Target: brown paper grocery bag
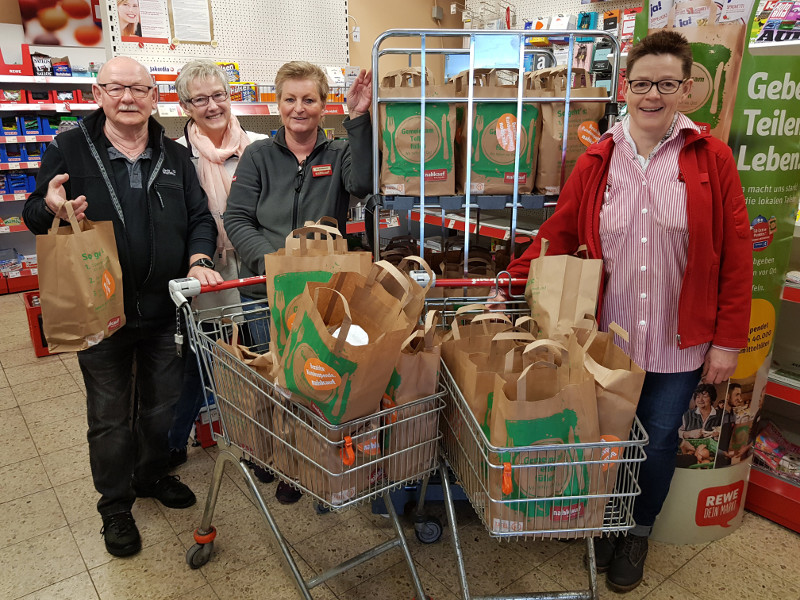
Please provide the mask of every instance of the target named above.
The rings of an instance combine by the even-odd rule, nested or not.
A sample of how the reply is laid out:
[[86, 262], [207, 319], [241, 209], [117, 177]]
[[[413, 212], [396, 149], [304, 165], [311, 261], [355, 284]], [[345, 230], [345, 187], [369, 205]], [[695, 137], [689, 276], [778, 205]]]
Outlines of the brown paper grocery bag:
[[[386, 102], [379, 104], [379, 112], [381, 155], [380, 185], [382, 193], [388, 195], [420, 195], [421, 112], [419, 103], [398, 103]], [[454, 142], [456, 118], [454, 106], [445, 102], [425, 104], [425, 196], [451, 195], [455, 193]], [[390, 97], [419, 98], [421, 93], [422, 69], [410, 67], [389, 73], [380, 81], [379, 96]], [[434, 86], [431, 77], [426, 75], [426, 97], [452, 96], [451, 86]]]
[[60, 221], [56, 216], [47, 234], [36, 236], [36, 247], [39, 265], [38, 272], [43, 330], [50, 353], [84, 350], [102, 341], [125, 325], [122, 270], [120, 266], [112, 221], [95, 222], [84, 219], [78, 224], [71, 203], [65, 202], [70, 226], [59, 227]]
[[[366, 278], [355, 273], [337, 273], [328, 284], [308, 283], [300, 298], [297, 311], [284, 352], [280, 356], [278, 375], [279, 384], [305, 400], [316, 414], [333, 424], [342, 423], [377, 412], [384, 392], [389, 382], [403, 342], [416, 325], [403, 311], [403, 302], [386, 292], [379, 283], [367, 289], [365, 285]], [[353, 345], [345, 340], [353, 324], [359, 326], [368, 337], [367, 344]], [[335, 338], [332, 333], [339, 328], [341, 333]]]
[[[327, 226], [314, 225], [297, 229], [289, 234], [286, 239], [286, 247], [264, 257], [265, 263], [267, 294], [271, 320], [271, 349], [278, 355], [283, 351], [296, 313], [300, 295], [303, 291], [307, 282], [315, 282], [326, 283], [334, 273], [346, 271], [368, 274], [372, 265], [372, 254], [363, 251], [348, 252], [341, 234]], [[310, 234], [313, 239], [306, 239]]]
[[387, 478], [391, 481], [405, 480], [426, 472], [432, 467], [436, 452], [438, 421], [436, 413], [420, 416], [432, 407], [427, 403], [411, 407], [405, 406], [415, 401], [435, 394], [438, 389], [439, 369], [441, 357], [441, 336], [437, 334], [436, 327], [439, 317], [438, 311], [429, 311], [423, 327], [414, 331], [404, 342], [391, 379], [381, 402], [381, 409], [400, 407], [387, 420], [387, 426], [383, 435], [384, 452], [389, 456], [386, 467]]
[[[513, 194], [517, 121], [521, 119], [518, 182], [518, 193], [528, 193], [532, 191], [538, 157], [537, 152], [541, 130], [541, 113], [538, 103], [523, 102], [521, 117], [517, 113], [518, 86], [504, 83], [515, 81], [518, 74], [517, 70], [475, 69], [473, 73], [473, 96], [476, 100], [473, 107], [471, 148], [467, 148], [467, 113], [465, 104], [457, 105], [456, 153], [458, 157], [456, 168], [458, 193], [464, 193], [466, 188], [467, 164], [471, 168], [470, 189], [472, 194]], [[456, 96], [467, 97], [469, 90], [469, 71], [463, 71], [454, 78]], [[510, 102], [496, 103], [480, 102], [480, 98], [508, 98]], [[522, 90], [525, 96], [531, 95], [527, 90]]]
[[218, 404], [225, 404], [223, 415], [223, 423], [226, 431], [232, 442], [265, 465], [270, 465], [272, 454], [272, 437], [269, 433], [272, 429], [270, 400], [267, 396], [276, 397], [272, 386], [273, 356], [269, 353], [261, 355], [251, 352], [248, 348], [239, 344], [238, 325], [232, 322], [230, 343], [218, 338], [212, 351], [214, 355], [211, 364], [211, 375]]
[[[597, 141], [600, 136], [598, 123], [605, 113], [605, 102], [586, 102], [572, 101], [584, 98], [594, 98], [605, 97], [609, 94], [604, 88], [590, 86], [588, 75], [581, 69], [573, 69], [574, 83], [570, 93], [571, 98], [564, 168], [563, 181], [568, 178], [578, 159], [588, 146]], [[535, 185], [536, 194], [559, 194], [562, 182], [562, 142], [564, 138], [564, 126], [565, 114], [564, 103], [544, 102], [541, 104], [542, 116], [542, 132], [539, 148], [539, 157]], [[567, 86], [567, 69], [563, 66], [545, 69], [529, 73], [527, 85], [534, 95], [548, 97], [565, 98]]]
[[[598, 484], [591, 485], [589, 465], [577, 463], [594, 459], [594, 451], [570, 447], [576, 443], [600, 442], [599, 428], [593, 380], [580, 363], [581, 357], [572, 357], [565, 346], [548, 340], [539, 340], [530, 345], [528, 355], [551, 356], [550, 360], [539, 360], [527, 366], [517, 380], [507, 383], [498, 378], [495, 386], [491, 433], [491, 444], [501, 447], [527, 447], [539, 445], [564, 445], [563, 450], [536, 451], [532, 450], [509, 450], [500, 454], [499, 465], [491, 465], [490, 486], [490, 522], [495, 531], [566, 529], [585, 526], [594, 527], [602, 517], [595, 505], [590, 503], [590, 496]], [[523, 500], [527, 502], [505, 504], [498, 501]]]
[[540, 255], [531, 261], [528, 279], [525, 289], [525, 297], [531, 309], [531, 316], [536, 320], [542, 331], [542, 337], [551, 337], [569, 334], [572, 327], [587, 314], [595, 315], [603, 272], [603, 264], [601, 259], [584, 259], [577, 256], [561, 255], [546, 255], [549, 244], [546, 239], [542, 239]]

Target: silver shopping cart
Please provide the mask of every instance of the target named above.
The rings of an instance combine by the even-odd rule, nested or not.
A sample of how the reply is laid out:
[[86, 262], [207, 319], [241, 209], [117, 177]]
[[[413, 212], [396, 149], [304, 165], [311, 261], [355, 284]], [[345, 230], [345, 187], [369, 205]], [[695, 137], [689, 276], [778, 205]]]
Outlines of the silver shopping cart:
[[[588, 587], [582, 590], [563, 592], [537, 592], [528, 594], [479, 597], [470, 594], [459, 537], [449, 477], [442, 477], [447, 518], [450, 525], [462, 597], [466, 600], [536, 599], [541, 600], [598, 600], [596, 561], [591, 537], [603, 534], [625, 532], [633, 527], [633, 503], [640, 490], [637, 481], [640, 465], [645, 459], [644, 447], [649, 440], [639, 420], [635, 418], [628, 441], [563, 444], [540, 444], [522, 447], [499, 447], [492, 445], [481, 428], [447, 366], [443, 362], [440, 379], [446, 391], [446, 405], [440, 422], [442, 431], [441, 458], [453, 471], [457, 481], [491, 536], [500, 540], [527, 539], [586, 539]], [[509, 299], [501, 306], [493, 306], [497, 298], [452, 297], [427, 300], [427, 308], [442, 311], [442, 325], [446, 326], [456, 318], [458, 309], [468, 304], [481, 305], [477, 310], [502, 312], [509, 316], [530, 314], [524, 299], [506, 294]], [[571, 476], [587, 477], [593, 482], [586, 493], [567, 495], [555, 494], [557, 485], [542, 485], [557, 471], [562, 481]], [[454, 280], [445, 284], [454, 287], [486, 286], [484, 281]], [[536, 516], [553, 511], [560, 516], [557, 520], [543, 519]], [[518, 493], [522, 489], [539, 491], [532, 495]], [[505, 280], [512, 285], [521, 285], [525, 280]], [[447, 473], [443, 463], [439, 472]]]
[[[196, 354], [207, 395], [213, 397], [219, 414], [221, 433], [215, 436], [220, 446], [200, 526], [194, 532], [195, 544], [187, 551], [186, 560], [193, 569], [203, 566], [210, 558], [216, 533], [212, 520], [226, 464], [230, 463], [242, 475], [265, 521], [275, 538], [302, 598], [311, 599], [310, 590], [331, 578], [396, 547], [401, 549], [407, 563], [417, 598], [426, 598], [403, 531], [389, 495], [391, 491], [427, 476], [437, 468], [437, 448], [440, 437], [439, 417], [444, 406], [444, 391], [341, 425], [332, 425], [305, 407], [288, 399], [287, 393], [260, 374], [257, 357], [268, 351], [267, 343], [250, 340], [247, 350], [252, 351], [249, 361], [231, 352], [236, 346], [235, 329], [269, 331], [270, 313], [263, 303], [246, 304], [205, 311], [192, 311], [187, 298], [205, 292], [266, 283], [263, 276], [226, 282], [215, 287], [202, 287], [195, 278], [170, 281], [170, 293], [185, 321], [190, 345]], [[287, 543], [257, 487], [247, 465], [248, 458], [284, 481], [314, 498], [320, 511], [340, 511], [382, 496], [395, 531], [394, 539], [371, 548], [315, 577], [306, 580], [301, 574]], [[390, 444], [382, 443], [388, 438], [396, 441]]]

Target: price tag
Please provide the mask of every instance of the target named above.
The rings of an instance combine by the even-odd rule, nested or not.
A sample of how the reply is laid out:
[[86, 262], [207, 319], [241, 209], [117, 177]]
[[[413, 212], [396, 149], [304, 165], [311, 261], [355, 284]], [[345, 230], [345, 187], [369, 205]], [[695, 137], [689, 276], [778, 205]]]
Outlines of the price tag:
[[158, 106], [158, 110], [159, 116], [164, 117], [177, 117], [181, 116], [180, 113], [179, 108], [177, 104], [164, 104]]
[[11, 170], [18, 170], [21, 168], [21, 164], [19, 163], [8, 163], [8, 169]]
[[0, 234], [9, 233], [10, 233], [10, 227], [8, 226], [0, 226]]
[[14, 196], [14, 200], [25, 200], [27, 196], [27, 194], [23, 193], [15, 193]]
[[278, 107], [278, 103], [267, 103], [266, 107], [267, 105], [268, 114], [273, 115], [279, 115]]
[[342, 106], [343, 110], [343, 114], [348, 115], [349, 115], [349, 110], [347, 104], [343, 104]]
[[68, 103], [63, 103], [65, 104], [57, 104], [56, 107], [56, 112], [70, 112], [70, 108]]
[[37, 136], [33, 135], [28, 135], [24, 136], [24, 141], [27, 142], [36, 142], [37, 140]]
[[21, 272], [19, 271], [11, 271], [7, 273], [8, 278], [17, 278], [21, 277]]
[[38, 268], [34, 268], [30, 269], [30, 274], [33, 275], [38, 275]]
[[34, 76], [33, 78], [33, 82], [36, 83], [47, 83], [47, 77], [45, 76]]

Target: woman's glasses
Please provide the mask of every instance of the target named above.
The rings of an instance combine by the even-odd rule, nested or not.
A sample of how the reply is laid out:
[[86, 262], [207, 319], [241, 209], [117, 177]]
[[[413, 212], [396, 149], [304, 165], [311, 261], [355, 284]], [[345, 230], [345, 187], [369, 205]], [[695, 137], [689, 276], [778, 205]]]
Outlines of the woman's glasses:
[[665, 79], [660, 81], [640, 80], [628, 80], [629, 88], [632, 93], [639, 94], [647, 94], [655, 84], [659, 94], [670, 95], [675, 93], [679, 90], [681, 85], [687, 80]]
[[209, 104], [209, 100], [213, 100], [217, 104], [224, 102], [228, 97], [228, 93], [225, 91], [221, 91], [213, 94], [209, 96], [199, 96], [189, 99], [189, 102], [195, 107], [203, 107]]

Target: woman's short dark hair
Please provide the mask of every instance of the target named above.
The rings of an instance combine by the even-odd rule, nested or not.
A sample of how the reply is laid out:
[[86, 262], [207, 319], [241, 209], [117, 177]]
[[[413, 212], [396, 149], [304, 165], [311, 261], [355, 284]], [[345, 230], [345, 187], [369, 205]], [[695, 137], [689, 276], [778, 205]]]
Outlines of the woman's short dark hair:
[[673, 30], [660, 30], [644, 37], [632, 47], [628, 54], [626, 64], [627, 73], [630, 74], [635, 64], [640, 58], [650, 55], [673, 55], [681, 61], [683, 75], [686, 79], [690, 78], [693, 61], [691, 46], [683, 35]]
[[704, 383], [700, 383], [696, 388], [694, 392], [695, 397], [703, 393], [708, 393], [712, 404], [716, 401], [717, 396], [717, 392], [716, 387], [712, 384]]

